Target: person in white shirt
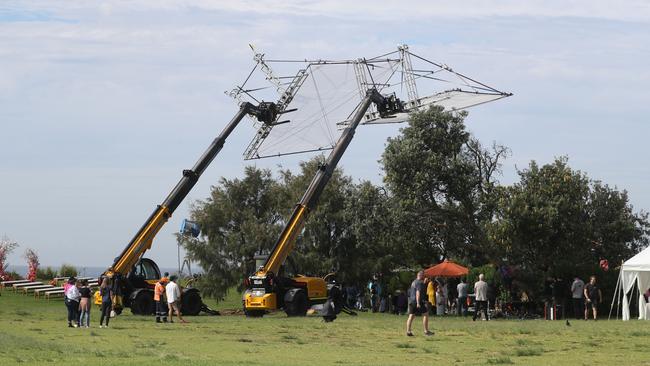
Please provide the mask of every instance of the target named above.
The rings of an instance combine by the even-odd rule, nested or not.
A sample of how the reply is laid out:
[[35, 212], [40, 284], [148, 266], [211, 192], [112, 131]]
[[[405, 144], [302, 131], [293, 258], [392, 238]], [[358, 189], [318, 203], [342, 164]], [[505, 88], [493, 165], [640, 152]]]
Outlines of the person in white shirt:
[[[65, 299], [66, 305], [68, 309], [68, 327], [79, 327], [79, 303], [81, 296], [79, 289], [81, 286], [81, 281], [74, 281], [74, 285], [69, 286], [65, 292]], [[68, 281], [72, 283], [72, 280]]]
[[468, 292], [468, 285], [462, 277], [460, 282], [457, 286], [458, 297], [457, 302], [457, 315], [461, 316], [465, 316], [467, 312], [467, 304], [466, 304]]
[[167, 301], [169, 306], [169, 318], [171, 323], [173, 323], [173, 314], [175, 310], [178, 318], [181, 323], [188, 323], [183, 318], [180, 310], [180, 306], [181, 294], [180, 287], [176, 284], [177, 276], [173, 275], [170, 278], [170, 282], [167, 284], [165, 289]]
[[575, 278], [571, 286], [572, 297], [574, 310], [574, 314], [576, 319], [582, 319], [582, 313], [584, 309], [584, 295], [583, 293], [585, 285], [583, 281], [579, 277], [575, 277]]
[[479, 281], [476, 282], [474, 286], [475, 296], [475, 312], [473, 318], [474, 322], [478, 316], [480, 311], [483, 311], [486, 321], [489, 320], [488, 314], [487, 303], [487, 298], [488, 286], [484, 279], [484, 274], [479, 274]]

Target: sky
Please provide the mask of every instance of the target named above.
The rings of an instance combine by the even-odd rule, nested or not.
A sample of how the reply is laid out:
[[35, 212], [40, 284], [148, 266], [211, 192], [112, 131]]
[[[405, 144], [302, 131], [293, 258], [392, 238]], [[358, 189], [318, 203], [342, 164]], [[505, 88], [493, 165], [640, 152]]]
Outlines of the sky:
[[[242, 81], [253, 64], [251, 43], [269, 57], [299, 59], [348, 59], [385, 53], [406, 42], [411, 50], [514, 96], [471, 109], [466, 121], [467, 129], [486, 145], [496, 142], [510, 148], [512, 154], [503, 164], [502, 184], [517, 182], [517, 172], [534, 160], [543, 165], [560, 156], [569, 156], [569, 165], [595, 179], [628, 192], [635, 211], [650, 211], [648, 148], [650, 101], [650, 1], [504, 1], [484, 0], [454, 1], [205, 1], [139, 0], [77, 1], [5, 1], [0, 2], [0, 231], [21, 245], [9, 258], [10, 264], [25, 264], [24, 249], [36, 249], [42, 265], [108, 266], [181, 177], [181, 170], [191, 168], [207, 146], [233, 116], [238, 107], [224, 92]], [[194, 201], [204, 199], [221, 178], [240, 178], [246, 165], [272, 169], [294, 169], [307, 155], [244, 162], [242, 155], [255, 130], [244, 122], [231, 135], [224, 148], [158, 236], [147, 255], [166, 268], [177, 264], [177, 248], [174, 236]], [[382, 170], [378, 162], [388, 137], [398, 135], [400, 126], [362, 126], [339, 165], [355, 179], [382, 183]]]

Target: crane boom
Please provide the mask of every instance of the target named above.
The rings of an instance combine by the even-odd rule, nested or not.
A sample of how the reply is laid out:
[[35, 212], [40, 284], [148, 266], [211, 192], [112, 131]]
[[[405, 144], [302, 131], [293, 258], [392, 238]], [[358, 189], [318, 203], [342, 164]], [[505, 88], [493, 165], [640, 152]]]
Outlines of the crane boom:
[[310, 212], [315, 208], [323, 190], [328, 183], [339, 161], [349, 145], [353, 138], [357, 127], [363, 118], [365, 113], [373, 102], [379, 102], [384, 98], [374, 89], [370, 89], [359, 106], [350, 123], [344, 130], [325, 163], [321, 165], [301, 199], [295, 207], [293, 212], [279, 239], [273, 248], [264, 266], [256, 275], [263, 276], [269, 271], [277, 274], [279, 269], [292, 249], [297, 237], [301, 231]]
[[243, 299], [244, 310], [247, 316], [261, 316], [267, 311], [283, 307], [289, 316], [304, 315], [311, 304], [324, 302], [327, 298], [327, 286], [322, 278], [299, 276], [292, 279], [286, 279], [279, 276], [279, 270], [294, 247], [297, 238], [301, 232], [310, 213], [316, 206], [337, 165], [353, 138], [357, 128], [371, 104], [375, 104], [379, 113], [384, 116], [403, 111], [403, 104], [394, 97], [384, 97], [375, 88], [368, 90], [337, 142], [327, 159], [319, 168], [302, 197], [295, 207], [291, 216], [265, 262], [248, 280], [248, 289], [245, 293]]
[[183, 171], [183, 176], [166, 198], [152, 213], [105, 274], [111, 277], [115, 274], [126, 275], [133, 267], [146, 251], [151, 248], [153, 239], [194, 186], [201, 175], [221, 150], [227, 138], [243, 118], [248, 114], [254, 116], [261, 122], [271, 124], [277, 116], [277, 109], [275, 103], [261, 103], [257, 106], [246, 102], [241, 104], [240, 109], [218, 136], [214, 140], [192, 168]]

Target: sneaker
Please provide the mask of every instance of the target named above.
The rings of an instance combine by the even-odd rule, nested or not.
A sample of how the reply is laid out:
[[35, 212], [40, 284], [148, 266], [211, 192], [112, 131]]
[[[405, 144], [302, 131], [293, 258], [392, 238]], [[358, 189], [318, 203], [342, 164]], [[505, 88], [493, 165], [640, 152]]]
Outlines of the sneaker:
[[78, 328], [79, 326], [76, 324], [73, 325], [74, 328]]
[[[68, 325], [69, 328], [72, 328], [73, 326], [70, 322]], [[586, 319], [585, 318], [585, 320], [586, 320]]]
[[434, 334], [435, 333], [431, 331], [428, 331], [424, 332], [424, 335], [427, 336], [433, 336]]
[[100, 324], [99, 328], [104, 328], [104, 326]]
[[412, 337], [415, 335], [413, 333], [409, 331], [410, 332], [406, 332], [406, 334], [408, 337]]

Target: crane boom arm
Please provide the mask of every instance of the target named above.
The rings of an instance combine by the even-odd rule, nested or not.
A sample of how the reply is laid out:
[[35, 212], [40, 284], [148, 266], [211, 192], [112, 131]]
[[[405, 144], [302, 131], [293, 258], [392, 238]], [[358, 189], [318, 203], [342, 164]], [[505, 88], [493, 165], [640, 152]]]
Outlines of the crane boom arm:
[[263, 123], [272, 123], [277, 115], [275, 103], [261, 103], [257, 106], [247, 102], [241, 104], [240, 109], [223, 130], [215, 139], [191, 169], [183, 171], [183, 176], [166, 198], [153, 212], [122, 252], [115, 260], [112, 266], [107, 270], [106, 274], [111, 277], [115, 274], [126, 275], [137, 262], [146, 250], [150, 249], [154, 238], [176, 209], [195, 185], [199, 178], [223, 147], [227, 138], [243, 118], [248, 114], [254, 116]]
[[328, 183], [339, 161], [354, 137], [355, 131], [371, 104], [376, 103], [379, 109], [385, 104], [385, 98], [375, 89], [370, 89], [362, 100], [353, 117], [342, 133], [334, 148], [330, 153], [325, 163], [321, 165], [301, 199], [295, 207], [290, 219], [286, 225], [262, 268], [257, 272], [255, 276], [264, 276], [270, 272], [276, 274], [293, 248], [297, 238], [303, 228], [309, 214], [315, 207], [324, 189]]

